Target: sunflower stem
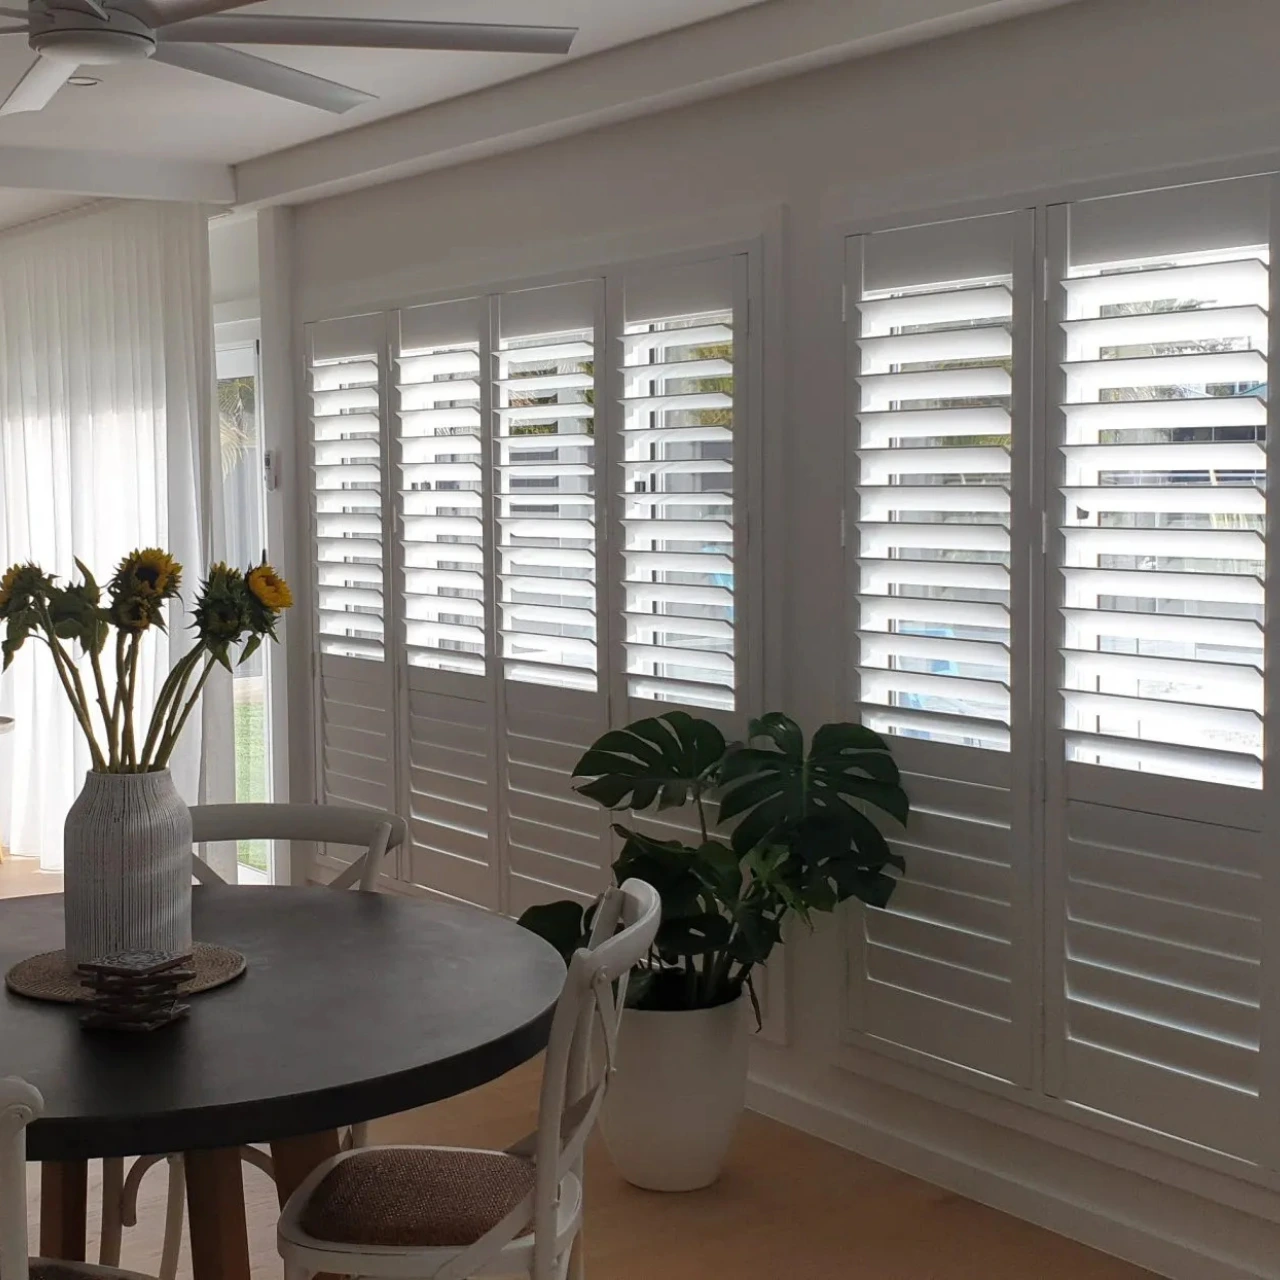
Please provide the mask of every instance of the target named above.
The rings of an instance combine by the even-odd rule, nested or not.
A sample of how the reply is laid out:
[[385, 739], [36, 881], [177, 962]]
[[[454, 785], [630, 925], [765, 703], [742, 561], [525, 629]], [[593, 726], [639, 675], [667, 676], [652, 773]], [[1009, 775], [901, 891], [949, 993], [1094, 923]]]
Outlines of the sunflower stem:
[[127, 661], [126, 674], [127, 682], [124, 703], [124, 726], [121, 753], [123, 758], [122, 763], [129, 772], [136, 772], [137, 764], [134, 724], [136, 688], [140, 650], [141, 634], [135, 632], [131, 637]]
[[118, 744], [114, 725], [113, 714], [107, 693], [98, 649], [91, 649], [90, 654], [92, 669], [95, 682], [98, 705], [103, 720], [107, 741], [108, 754], [110, 767], [114, 770], [118, 764]]
[[83, 685], [71, 659], [62, 647], [53, 625], [47, 602], [41, 602], [42, 623], [58, 675], [71, 703], [73, 712], [89, 746], [94, 772], [106, 772], [107, 765], [95, 736], [88, 710], [88, 704]]
[[198, 645], [188, 656], [180, 679], [172, 691], [164, 725], [157, 743], [153, 760], [155, 767], [160, 768], [164, 767], [163, 761], [165, 744], [170, 743], [169, 749], [172, 750], [171, 738], [175, 737], [175, 727], [181, 715], [186, 695], [187, 683], [192, 672], [205, 652], [203, 645]]
[[163, 685], [152, 715], [141, 757], [140, 768], [145, 772], [151, 768], [153, 761], [153, 753], [161, 737], [164, 727], [169, 720], [173, 705], [181, 698], [186, 681], [202, 650], [198, 645], [181, 658], [170, 671]]
[[119, 755], [121, 736], [121, 721], [126, 679], [125, 665], [126, 653], [126, 636], [124, 631], [118, 629], [116, 635], [116, 655], [115, 659], [116, 675], [115, 692], [112, 705], [110, 732], [117, 745], [117, 758]]
[[217, 662], [214, 658], [210, 657], [202, 674], [173, 729], [162, 741], [156, 757], [156, 768], [165, 768], [189, 717], [200, 699], [204, 688]]

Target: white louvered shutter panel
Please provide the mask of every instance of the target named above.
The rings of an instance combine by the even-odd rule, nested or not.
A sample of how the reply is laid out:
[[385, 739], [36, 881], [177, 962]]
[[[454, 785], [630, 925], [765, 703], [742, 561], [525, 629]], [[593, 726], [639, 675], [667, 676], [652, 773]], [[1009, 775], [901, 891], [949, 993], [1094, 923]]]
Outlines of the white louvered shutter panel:
[[450, 896], [495, 909], [501, 905], [500, 862], [497, 852], [497, 777], [494, 765], [495, 715], [488, 626], [489, 523], [484, 410], [489, 394], [483, 370], [487, 355], [488, 304], [486, 299], [467, 299], [408, 309], [399, 313], [396, 381], [398, 400], [398, 497], [404, 640], [404, 687], [407, 700], [403, 767], [411, 832], [408, 879]]
[[1057, 732], [1047, 823], [1051, 850], [1050, 1089], [1074, 1101], [1210, 1147], [1250, 1157], [1258, 1135], [1261, 941], [1260, 820], [1262, 746], [1267, 386], [1269, 379], [1269, 270], [1270, 180], [1250, 179], [1056, 207], [1051, 212], [1050, 350], [1055, 357], [1054, 557], [1049, 625], [1054, 655], [1050, 724]]
[[583, 751], [607, 727], [606, 694], [600, 671], [603, 634], [597, 540], [600, 460], [596, 435], [603, 300], [603, 283], [591, 281], [512, 292], [497, 298], [496, 344], [493, 356], [492, 440], [494, 455], [499, 689], [506, 898], [504, 908], [515, 914], [532, 902], [562, 896], [566, 889], [588, 898], [607, 884], [609, 857], [606, 822], [600, 810], [571, 790], [570, 771]]
[[909, 869], [888, 910], [859, 910], [853, 928], [851, 1032], [1004, 1079], [1025, 1082], [1030, 1071], [1029, 896], [1025, 843], [1029, 826], [1025, 723], [1011, 711], [1015, 656], [1027, 661], [1025, 628], [1012, 626], [1030, 602], [1013, 591], [1015, 558], [1026, 553], [1013, 525], [1028, 495], [1014, 492], [1014, 461], [1027, 446], [1031, 214], [1012, 214], [870, 234], [849, 241], [847, 297], [852, 402], [848, 533], [856, 616], [855, 670], [862, 722], [889, 737], [913, 805], [910, 824], [896, 843]]
[[654, 712], [641, 704], [659, 702], [731, 712], [738, 708], [740, 609], [735, 594], [743, 532], [735, 513], [746, 498], [742, 472], [745, 451], [736, 444], [744, 433], [746, 380], [739, 376], [746, 348], [747, 262], [742, 255], [629, 274], [624, 281], [625, 322], [620, 347], [621, 440], [615, 472], [621, 523], [622, 624], [619, 638], [630, 717]]
[[318, 322], [307, 326], [316, 601], [318, 790], [327, 802], [395, 808], [392, 678], [387, 656], [386, 539], [384, 505], [385, 444], [384, 317], [377, 315]]

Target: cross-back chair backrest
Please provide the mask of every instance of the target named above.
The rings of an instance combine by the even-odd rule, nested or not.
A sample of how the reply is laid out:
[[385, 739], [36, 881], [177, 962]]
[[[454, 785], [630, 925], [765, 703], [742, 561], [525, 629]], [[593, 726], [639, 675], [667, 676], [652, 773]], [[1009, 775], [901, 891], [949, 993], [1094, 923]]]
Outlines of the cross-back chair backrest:
[[26, 1126], [43, 1113], [43, 1098], [34, 1087], [22, 1080], [10, 1077], [0, 1079], [0, 1274], [7, 1280], [28, 1280], [28, 1253], [26, 1175]]
[[[583, 1148], [597, 1117], [612, 1070], [629, 972], [648, 955], [661, 919], [659, 894], [645, 882], [634, 879], [607, 891], [598, 904], [588, 945], [573, 954], [554, 1014], [544, 1064], [537, 1130], [509, 1150], [535, 1160], [535, 1182], [532, 1197], [436, 1274], [436, 1280], [459, 1280], [473, 1274], [533, 1219], [535, 1239], [531, 1280], [552, 1280], [556, 1276], [558, 1199], [561, 1182], [569, 1172], [580, 1175]], [[598, 1061], [592, 1063], [592, 1039], [599, 1045]]]
[[[193, 842], [198, 845], [223, 841], [258, 839], [344, 845], [365, 849], [364, 853], [329, 883], [332, 888], [344, 889], [355, 885], [364, 890], [374, 889], [382, 860], [387, 853], [403, 844], [408, 834], [405, 819], [387, 811], [335, 805], [273, 804], [227, 804], [192, 806]], [[226, 883], [203, 859], [193, 855], [193, 874], [202, 885]]]

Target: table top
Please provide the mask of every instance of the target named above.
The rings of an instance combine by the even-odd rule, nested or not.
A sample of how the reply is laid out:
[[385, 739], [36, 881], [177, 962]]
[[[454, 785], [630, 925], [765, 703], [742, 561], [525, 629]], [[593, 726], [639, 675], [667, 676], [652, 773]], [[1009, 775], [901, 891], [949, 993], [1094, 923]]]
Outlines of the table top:
[[[498, 1077], [544, 1049], [565, 969], [552, 947], [506, 918], [421, 898], [314, 888], [198, 887], [193, 892], [193, 926], [196, 939], [235, 947], [248, 957], [248, 973], [227, 987], [193, 997], [187, 1020], [151, 1033], [89, 1032], [80, 1028], [77, 1007], [39, 1003], [0, 990], [0, 1075], [21, 1075], [42, 1090], [47, 1113], [28, 1130], [28, 1155], [31, 1160], [77, 1159], [220, 1148], [329, 1130], [447, 1098]], [[0, 901], [0, 973], [27, 956], [62, 946], [61, 894]]]

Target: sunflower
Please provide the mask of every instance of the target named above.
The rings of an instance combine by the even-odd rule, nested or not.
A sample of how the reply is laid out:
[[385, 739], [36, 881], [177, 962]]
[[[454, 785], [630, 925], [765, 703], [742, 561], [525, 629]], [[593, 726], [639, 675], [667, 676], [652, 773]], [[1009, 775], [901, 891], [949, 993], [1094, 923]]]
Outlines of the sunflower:
[[141, 633], [149, 629], [155, 620], [155, 602], [141, 597], [119, 600], [111, 610], [111, 618], [122, 631]]
[[155, 599], [169, 599], [176, 595], [181, 584], [182, 566], [171, 555], [159, 548], [143, 548], [135, 551], [123, 559], [118, 567], [112, 583], [112, 593], [118, 599], [132, 597]]
[[35, 597], [45, 595], [52, 582], [36, 564], [30, 562], [25, 564], [17, 563], [8, 568], [0, 581], [0, 616], [6, 616], [11, 612], [28, 608]]
[[258, 602], [266, 609], [273, 613], [292, 607], [293, 599], [291, 591], [285, 580], [278, 575], [272, 566], [264, 561], [261, 565], [249, 572], [247, 576], [247, 582], [249, 589]]
[[214, 645], [225, 645], [238, 639], [249, 624], [247, 595], [244, 577], [240, 571], [220, 562], [211, 567], [203, 591], [196, 604], [194, 612], [194, 628], [203, 641]]

